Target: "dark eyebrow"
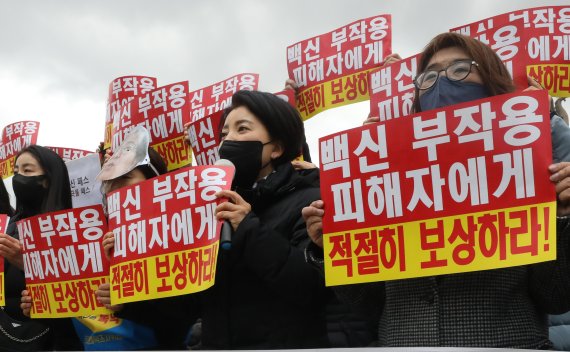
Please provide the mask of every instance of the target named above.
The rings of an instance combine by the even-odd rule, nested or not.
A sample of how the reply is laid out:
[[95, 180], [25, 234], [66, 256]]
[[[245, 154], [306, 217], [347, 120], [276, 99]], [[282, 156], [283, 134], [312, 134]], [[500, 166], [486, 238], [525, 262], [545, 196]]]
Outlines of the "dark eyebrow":
[[444, 64], [443, 65], [439, 63], [433, 64], [427, 67], [426, 67], [425, 71], [427, 71], [435, 69], [436, 67], [440, 69], [444, 67], [448, 67], [450, 65], [460, 61], [471, 61], [471, 59], [467, 58], [461, 58], [450, 61], [444, 62]]
[[[241, 125], [239, 124], [245, 123], [249, 125], [252, 125], [253, 123], [252, 121], [245, 119], [241, 119], [234, 122], [234, 126]], [[225, 124], [222, 129], [227, 129], [229, 128], [227, 124]]]
[[34, 164], [30, 163], [25, 163], [21, 165], [15, 165], [15, 167], [18, 166], [19, 168], [23, 168], [31, 166], [35, 166]]

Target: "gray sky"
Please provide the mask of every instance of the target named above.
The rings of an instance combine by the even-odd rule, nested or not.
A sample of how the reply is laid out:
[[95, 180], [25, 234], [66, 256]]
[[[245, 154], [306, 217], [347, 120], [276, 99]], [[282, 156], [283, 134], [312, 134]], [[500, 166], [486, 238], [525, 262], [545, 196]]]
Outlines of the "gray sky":
[[[109, 83], [116, 77], [137, 74], [157, 77], [159, 86], [188, 79], [191, 90], [206, 86], [238, 73], [251, 72], [260, 73], [260, 90], [274, 92], [282, 89], [287, 76], [285, 51], [288, 45], [335, 29], [356, 20], [380, 14], [391, 14], [393, 23], [393, 50], [404, 57], [417, 53], [435, 35], [454, 27], [513, 10], [548, 5], [567, 5], [569, 1], [491, 0], [344, 0], [284, 0], [280, 1], [260, 0], [178, 0], [160, 1], [142, 0], [52, 1], [0, 0], [0, 129], [10, 123], [22, 120], [35, 120], [41, 122], [38, 144], [94, 150], [103, 138], [106, 97]], [[360, 125], [369, 111], [369, 103], [365, 102], [319, 114], [306, 123], [308, 141], [314, 158], [318, 158], [317, 142], [319, 137]]]

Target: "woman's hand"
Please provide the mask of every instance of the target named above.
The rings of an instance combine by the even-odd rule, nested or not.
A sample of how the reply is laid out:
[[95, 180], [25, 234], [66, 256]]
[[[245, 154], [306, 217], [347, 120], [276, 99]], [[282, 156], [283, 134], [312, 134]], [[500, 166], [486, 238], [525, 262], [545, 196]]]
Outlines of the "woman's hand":
[[30, 317], [30, 314], [32, 306], [32, 298], [28, 290], [23, 290], [21, 293], [21, 302], [20, 307], [24, 316]]
[[557, 196], [557, 216], [566, 216], [570, 215], [570, 162], [561, 162], [559, 163], [550, 165], [548, 170], [552, 173], [550, 180], [555, 183], [555, 188]]
[[391, 64], [402, 60], [402, 59], [398, 53], [393, 53], [391, 54], [386, 56], [384, 60], [381, 64], [381, 66], [383, 66]]
[[7, 260], [13, 265], [17, 267], [21, 270], [24, 270], [23, 257], [22, 255], [20, 241], [4, 233], [0, 233], [0, 256], [4, 257]]
[[105, 284], [101, 284], [95, 292], [96, 298], [97, 296], [97, 301], [102, 304], [108, 309], [115, 312], [119, 311], [123, 309], [123, 304], [116, 305], [112, 305], [111, 303], [110, 294], [110, 284], [108, 283], [103, 283]]
[[108, 232], [103, 236], [103, 240], [102, 242], [105, 255], [109, 261], [111, 257], [114, 250], [114, 246], [115, 240], [114, 235], [112, 232]]
[[302, 215], [305, 221], [308, 234], [312, 241], [318, 246], [322, 248], [323, 247], [322, 228], [322, 220], [324, 213], [324, 203], [321, 199], [316, 201], [312, 202], [309, 206], [302, 209]]
[[233, 230], [235, 231], [241, 222], [247, 215], [251, 210], [251, 205], [242, 198], [237, 192], [228, 190], [224, 190], [214, 194], [218, 198], [227, 198], [228, 201], [222, 203], [217, 206], [215, 212], [216, 218], [219, 220], [225, 220], [229, 221], [232, 226]]
[[317, 168], [318, 167], [314, 164], [310, 162], [302, 160], [293, 160], [291, 163], [295, 170], [304, 170]]
[[365, 121], [364, 119], [363, 125], [375, 123], [379, 122], [380, 120], [378, 116], [371, 116], [370, 113]]
[[[540, 83], [537, 79], [529, 75], [527, 75], [527, 80], [529, 87], [523, 90], [523, 92], [541, 90], [545, 90], [545, 89]], [[554, 104], [553, 99], [550, 95], [549, 97], [549, 103], [551, 112], [552, 112], [554, 108]]]
[[191, 146], [191, 142], [190, 142], [188, 130], [190, 126], [191, 123], [186, 123], [183, 128], [184, 132], [184, 142], [189, 146]]

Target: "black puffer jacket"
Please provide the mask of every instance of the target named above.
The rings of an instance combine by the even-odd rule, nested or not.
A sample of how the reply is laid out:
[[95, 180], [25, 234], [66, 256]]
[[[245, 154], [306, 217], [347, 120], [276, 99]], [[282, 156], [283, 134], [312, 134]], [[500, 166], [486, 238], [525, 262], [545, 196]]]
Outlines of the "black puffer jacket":
[[305, 262], [304, 249], [310, 242], [301, 213], [302, 208], [321, 197], [317, 186], [318, 171], [298, 173], [288, 163], [278, 167], [276, 171], [259, 183], [252, 193], [240, 192], [252, 206], [252, 210], [241, 223], [232, 237], [232, 250], [220, 252], [215, 286], [203, 293], [202, 299], [203, 348], [230, 349], [282, 349], [327, 347], [326, 326], [324, 318], [323, 303], [326, 291], [322, 277]]

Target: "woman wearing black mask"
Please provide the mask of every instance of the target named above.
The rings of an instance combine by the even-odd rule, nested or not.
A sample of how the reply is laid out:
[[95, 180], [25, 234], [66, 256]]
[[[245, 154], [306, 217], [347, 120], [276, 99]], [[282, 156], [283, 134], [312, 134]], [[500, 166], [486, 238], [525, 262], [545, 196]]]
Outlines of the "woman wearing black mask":
[[155, 304], [143, 302], [125, 304], [122, 313], [124, 317], [135, 320], [151, 315], [154, 324], [161, 325], [163, 311], [193, 309], [202, 319], [201, 345], [205, 349], [281, 349], [326, 347], [328, 343], [323, 315], [323, 297], [326, 293], [323, 278], [307, 264], [304, 258], [304, 248], [310, 242], [300, 210], [319, 197], [318, 170], [296, 172], [290, 162], [301, 153], [304, 128], [298, 112], [287, 103], [270, 93], [239, 91], [232, 97], [232, 106], [226, 111], [221, 134], [220, 157], [231, 161], [237, 167], [232, 190], [219, 192], [216, 196], [229, 200], [217, 206], [216, 217], [228, 221], [232, 228], [231, 249], [219, 251], [215, 283], [213, 287], [203, 292], [186, 296], [185, 301], [194, 305], [190, 308], [184, 308], [172, 299], [156, 300]]
[[[75, 336], [72, 325], [62, 326], [58, 323], [46, 325], [36, 321], [31, 321], [23, 315], [20, 306], [21, 291], [25, 288], [25, 283], [23, 269], [23, 259], [16, 225], [17, 221], [40, 214], [72, 208], [70, 184], [67, 169], [64, 162], [55, 152], [41, 146], [33, 145], [23, 149], [16, 157], [12, 184], [16, 200], [16, 208], [14, 216], [10, 218], [6, 234], [0, 234], [0, 255], [5, 258], [6, 307], [0, 313], [2, 317], [2, 326], [12, 318], [22, 326], [22, 330], [29, 330], [29, 335], [23, 338], [15, 331], [0, 331], [0, 341], [11, 340], [10, 350], [24, 350], [45, 349], [78, 349], [82, 348]], [[71, 332], [71, 336], [65, 336], [67, 332]], [[0, 350], [8, 347], [0, 345]]]

